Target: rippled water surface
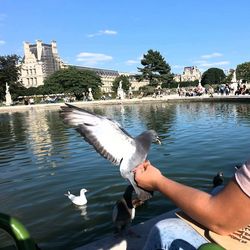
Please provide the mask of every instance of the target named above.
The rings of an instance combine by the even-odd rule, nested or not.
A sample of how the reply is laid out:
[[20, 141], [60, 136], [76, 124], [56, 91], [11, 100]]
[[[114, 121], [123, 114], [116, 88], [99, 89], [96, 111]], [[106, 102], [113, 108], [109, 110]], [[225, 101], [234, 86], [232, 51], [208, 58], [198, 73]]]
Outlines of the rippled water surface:
[[[127, 184], [120, 176], [118, 168], [113, 166], [106, 160], [98, 155], [90, 145], [86, 143], [74, 129], [63, 124], [57, 110], [37, 110], [33, 107], [30, 111], [0, 114], [0, 198], [1, 202], [0, 211], [17, 217], [22, 221], [38, 244], [43, 249], [72, 249], [100, 238], [114, 230], [111, 221], [112, 208], [116, 200], [120, 198]], [[213, 176], [219, 171], [223, 171], [227, 181], [234, 172], [234, 165], [240, 163], [250, 157], [250, 104], [246, 103], [160, 103], [162, 104], [122, 105], [88, 108], [92, 110], [117, 120], [132, 135], [136, 135], [147, 129], [155, 129], [163, 141], [163, 145], [153, 145], [148, 158], [166, 175], [180, 182], [205, 190], [210, 190]], [[174, 208], [173, 204], [157, 192], [154, 197], [148, 203], [137, 209], [136, 218], [133, 223], [139, 223]], [[64, 194], [69, 190], [76, 194], [83, 187], [89, 190], [87, 194], [88, 203], [87, 207], [81, 208], [73, 206]]]

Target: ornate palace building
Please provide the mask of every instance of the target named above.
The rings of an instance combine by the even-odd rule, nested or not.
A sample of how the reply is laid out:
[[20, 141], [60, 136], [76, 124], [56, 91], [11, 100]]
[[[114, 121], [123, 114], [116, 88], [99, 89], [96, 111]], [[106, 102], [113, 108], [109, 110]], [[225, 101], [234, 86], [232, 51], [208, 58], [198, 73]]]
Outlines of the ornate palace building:
[[119, 73], [119, 71], [103, 69], [86, 67], [71, 65], [65, 65], [59, 56], [56, 42], [52, 40], [51, 44], [44, 44], [41, 40], [37, 40], [35, 44], [29, 44], [28, 42], [24, 42], [24, 56], [23, 61], [21, 65], [21, 81], [26, 88], [33, 87], [37, 87], [44, 84], [45, 78], [52, 74], [56, 71], [60, 69], [66, 68], [70, 66], [73, 66], [81, 70], [92, 70], [96, 72], [100, 77], [103, 84], [101, 88], [104, 93], [111, 92], [114, 79], [120, 75], [125, 75], [129, 76], [130, 81], [132, 85], [132, 90], [138, 90], [140, 87], [148, 84], [148, 81], [139, 82], [135, 79], [134, 75], [127, 73]]
[[183, 74], [178, 74], [174, 76], [174, 80], [177, 82], [191, 81], [200, 80], [201, 78], [201, 73], [199, 69], [198, 70], [197, 66], [190, 66], [188, 67], [184, 67], [184, 69]]
[[24, 56], [23, 61], [21, 65], [21, 81], [26, 88], [33, 87], [37, 87], [44, 84], [43, 82], [45, 78], [53, 73], [58, 70], [64, 67], [64, 65], [58, 54], [56, 41], [52, 41], [51, 44], [44, 44], [41, 40], [37, 40], [35, 44], [29, 44], [28, 42], [24, 42]]

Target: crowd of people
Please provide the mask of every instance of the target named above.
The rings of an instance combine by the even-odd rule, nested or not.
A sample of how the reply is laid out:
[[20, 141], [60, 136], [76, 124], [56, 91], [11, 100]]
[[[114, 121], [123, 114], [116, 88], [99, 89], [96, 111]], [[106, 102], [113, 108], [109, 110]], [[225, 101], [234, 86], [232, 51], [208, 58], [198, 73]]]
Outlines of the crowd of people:
[[183, 88], [178, 86], [177, 91], [178, 95], [181, 96], [200, 96], [204, 94], [207, 94], [210, 90], [211, 92], [211, 89], [207, 89], [200, 85], [196, 86], [198, 87], [188, 88]]
[[250, 89], [248, 88], [247, 88], [246, 84], [238, 83], [236, 84], [238, 85], [234, 84], [221, 84], [218, 88], [218, 93], [222, 95], [231, 95], [229, 94], [236, 95], [249, 95], [250, 93]]
[[188, 88], [180, 87], [178, 85], [177, 92], [180, 97], [181, 96], [201, 96], [205, 94], [207, 94], [212, 97], [213, 97], [214, 93], [216, 93], [219, 95], [249, 95], [250, 93], [250, 89], [246, 87], [248, 86], [246, 84], [238, 83], [237, 85], [233, 84], [222, 84], [217, 87], [217, 89], [215, 89], [211, 86], [210, 85], [206, 87], [206, 88], [200, 85], [193, 87]]
[[247, 95], [248, 94], [249, 96], [250, 92], [250, 89], [247, 89], [247, 88], [245, 84], [241, 85], [239, 83], [236, 92], [235, 90], [235, 95]]

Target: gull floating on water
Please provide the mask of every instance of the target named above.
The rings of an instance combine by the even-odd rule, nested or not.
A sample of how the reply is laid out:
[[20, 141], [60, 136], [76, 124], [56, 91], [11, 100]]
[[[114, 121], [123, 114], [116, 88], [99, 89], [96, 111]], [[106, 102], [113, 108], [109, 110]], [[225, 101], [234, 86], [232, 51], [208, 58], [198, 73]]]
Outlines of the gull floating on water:
[[75, 196], [75, 195], [70, 193], [70, 192], [69, 190], [67, 194], [64, 195], [66, 196], [71, 200], [73, 204], [80, 206], [82, 206], [86, 204], [87, 204], [87, 200], [85, 194], [88, 191], [85, 189], [81, 189], [80, 192], [80, 196]]
[[132, 170], [146, 159], [148, 153], [152, 142], [161, 143], [157, 134], [154, 130], [148, 130], [135, 137], [133, 137], [126, 132], [120, 125], [120, 124], [106, 117], [99, 115], [93, 113], [66, 103], [67, 106], [62, 106], [61, 115], [66, 123], [76, 127], [76, 129], [84, 138], [88, 143], [92, 145], [99, 154], [110, 161], [115, 165], [120, 166], [120, 172], [123, 178], [128, 179], [133, 186], [137, 195], [140, 200], [144, 201], [152, 197], [152, 192], [147, 191], [142, 189], [137, 186], [134, 180], [134, 174]]

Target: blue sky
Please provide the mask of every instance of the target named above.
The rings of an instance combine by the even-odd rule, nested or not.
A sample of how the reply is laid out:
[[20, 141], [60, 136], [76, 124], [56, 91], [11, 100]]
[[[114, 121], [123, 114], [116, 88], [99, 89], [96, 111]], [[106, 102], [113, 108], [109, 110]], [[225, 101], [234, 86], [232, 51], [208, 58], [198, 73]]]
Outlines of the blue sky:
[[217, 67], [223, 69], [235, 68], [238, 64], [250, 61], [250, 0], [244, 0], [206, 0], [155, 0], [126, 0], [122, 1], [114, 0], [24, 0], [0, 0], [0, 55], [15, 54], [23, 56], [23, 41], [33, 44], [38, 38], [47, 44], [56, 39], [60, 58], [69, 64], [118, 70], [120, 72], [137, 72], [137, 67], [141, 66], [140, 61], [143, 55], [150, 49], [159, 51], [171, 67], [172, 73], [181, 73], [184, 66], [191, 66], [196, 65], [202, 71], [212, 67]]

